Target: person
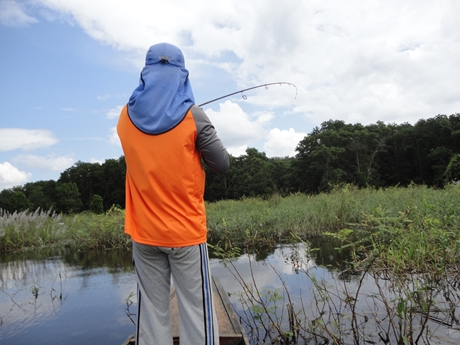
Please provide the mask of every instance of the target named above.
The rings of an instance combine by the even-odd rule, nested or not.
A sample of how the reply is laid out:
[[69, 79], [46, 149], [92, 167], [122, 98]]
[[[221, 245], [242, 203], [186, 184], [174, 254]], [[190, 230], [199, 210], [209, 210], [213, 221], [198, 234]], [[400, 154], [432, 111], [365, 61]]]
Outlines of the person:
[[125, 232], [131, 236], [133, 248], [133, 260], [138, 283], [138, 305], [136, 335], [136, 345], [158, 344], [162, 345], [173, 344], [169, 310], [171, 276], [176, 289], [179, 313], [179, 333], [181, 345], [219, 344], [219, 334], [213, 300], [207, 242], [206, 216], [204, 199], [205, 177], [202, 161], [215, 173], [225, 173], [229, 167], [229, 156], [205, 112], [195, 104], [188, 71], [185, 67], [184, 56], [179, 48], [169, 43], [162, 43], [151, 46], [146, 55], [145, 66], [142, 70], [139, 84], [122, 110], [117, 125], [117, 129], [127, 164], [126, 183]]

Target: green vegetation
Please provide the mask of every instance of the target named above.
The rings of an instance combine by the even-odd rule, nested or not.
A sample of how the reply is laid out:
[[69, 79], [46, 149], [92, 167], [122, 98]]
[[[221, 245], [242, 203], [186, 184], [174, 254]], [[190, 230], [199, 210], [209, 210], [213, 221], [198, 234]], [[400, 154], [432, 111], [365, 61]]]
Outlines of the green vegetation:
[[124, 156], [117, 159], [108, 159], [103, 164], [78, 162], [63, 172], [58, 180], [40, 181], [34, 182], [0, 191], [0, 208], [11, 213], [38, 209], [47, 210], [51, 208], [59, 213], [70, 214], [76, 214], [80, 212], [89, 211], [100, 213], [108, 210], [114, 205], [124, 209], [125, 195], [125, 186], [126, 166]]
[[[328, 267], [337, 278], [331, 281], [309, 264], [309, 259], [318, 255], [324, 249], [312, 247], [310, 241], [305, 241], [306, 258], [294, 253], [289, 256], [298, 274], [306, 274], [311, 285], [306, 295], [293, 302], [297, 287], [289, 289], [280, 272], [267, 263], [281, 282], [281, 287], [275, 291], [261, 288], [254, 277], [244, 280], [233, 264], [233, 258], [238, 257], [241, 263], [240, 249], [226, 245], [214, 248], [216, 254], [222, 258], [231, 273], [243, 290], [237, 294], [244, 310], [241, 316], [253, 336], [265, 343], [288, 344], [361, 344], [365, 343], [408, 344], [450, 343], [456, 339], [449, 337], [449, 333], [457, 329], [460, 306], [460, 277], [458, 273], [460, 268], [460, 185], [448, 185], [444, 191], [414, 186], [375, 191], [370, 189], [360, 190], [349, 188], [336, 189], [332, 193], [309, 198], [302, 196], [294, 196], [279, 202], [280, 207], [287, 201], [293, 209], [295, 205], [321, 205], [314, 210], [329, 221], [315, 222], [312, 229], [329, 241], [335, 243], [337, 254], [347, 252], [344, 259], [338, 267]], [[244, 220], [250, 213], [255, 201], [251, 200], [245, 205], [249, 212], [240, 211]], [[251, 242], [245, 242], [249, 268], [251, 266]], [[271, 206], [266, 202], [265, 214], [272, 214]], [[323, 196], [329, 208], [324, 207]], [[302, 231], [296, 235], [307, 235]]]
[[[456, 324], [460, 303], [458, 292], [460, 285], [460, 184], [448, 184], [442, 190], [411, 184], [406, 187], [395, 187], [383, 189], [359, 188], [349, 185], [332, 188], [330, 192], [311, 195], [298, 193], [283, 197], [279, 194], [263, 198], [254, 197], [208, 203], [207, 210], [210, 246], [214, 256], [221, 257], [243, 289], [238, 294], [244, 313], [242, 320], [258, 338], [277, 344], [304, 344], [384, 343], [405, 344], [428, 343]], [[23, 249], [66, 245], [75, 248], [129, 248], [131, 239], [123, 233], [124, 211], [115, 207], [104, 213], [85, 212], [73, 216], [39, 211], [32, 213], [25, 211], [16, 213], [0, 212], [0, 251], [6, 252]], [[297, 274], [305, 274], [311, 283], [307, 302], [295, 300], [280, 272], [269, 265], [281, 282], [281, 288], [264, 290], [257, 286], [257, 280], [245, 281], [232, 265], [232, 259], [251, 252], [253, 245], [274, 245], [290, 241], [306, 243], [307, 256], [291, 255]], [[310, 244], [320, 238], [330, 248], [332, 243], [338, 253], [336, 257], [338, 266], [328, 267], [338, 277], [333, 281], [327, 280], [308, 263], [312, 257], [318, 266], [324, 247], [316, 248]], [[92, 208], [99, 212], [101, 199], [95, 196]]]
[[[226, 248], [260, 243], [273, 244], [283, 241], [296, 241], [300, 238], [307, 239], [326, 233], [338, 233], [342, 230], [348, 228], [353, 230], [342, 240], [352, 244], [355, 236], [363, 238], [363, 229], [377, 229], [380, 237], [366, 235], [369, 240], [387, 244], [395, 236], [406, 236], [408, 244], [415, 245], [412, 237], [419, 239], [434, 233], [439, 237], [438, 243], [450, 243], [448, 250], [454, 251], [460, 226], [460, 185], [451, 184], [442, 189], [435, 189], [422, 186], [396, 187], [376, 190], [371, 188], [359, 189], [350, 185], [335, 188], [331, 192], [314, 195], [307, 195], [299, 193], [284, 197], [277, 195], [267, 198], [244, 198], [240, 201], [226, 200], [206, 204], [209, 234], [208, 241], [214, 245]], [[0, 251], [8, 251], [31, 247], [69, 244], [90, 248], [102, 247], [109, 248], [130, 246], [129, 237], [123, 233], [124, 211], [115, 207], [102, 214], [84, 212], [77, 215], [59, 215], [49, 211], [9, 213], [3, 210], [0, 215]], [[401, 231], [390, 235], [384, 228], [388, 223]], [[100, 199], [96, 197], [94, 205], [100, 204]], [[398, 239], [397, 243], [402, 243], [402, 239]], [[425, 242], [419, 244], [426, 247]], [[380, 224], [382, 218], [385, 222]]]
[[[211, 202], [223, 200], [239, 200], [243, 198], [269, 198], [274, 194], [286, 196], [296, 193], [312, 195], [330, 192], [335, 185], [349, 184], [363, 188], [387, 188], [395, 185], [406, 187], [412, 183], [439, 188], [460, 179], [460, 114], [438, 115], [433, 118], [420, 120], [414, 125], [405, 123], [398, 125], [379, 122], [364, 126], [360, 124], [347, 124], [342, 121], [325, 121], [298, 143], [295, 157], [268, 157], [254, 148], [248, 148], [245, 154], [238, 157], [230, 157], [231, 164], [228, 172], [223, 175], [216, 175], [206, 168], [206, 185], [205, 200]], [[0, 191], [0, 208], [9, 212], [40, 209], [47, 210], [51, 207], [59, 213], [71, 214], [86, 211], [105, 212], [115, 205], [123, 210], [125, 203], [125, 186], [126, 164], [123, 156], [118, 159], [108, 159], [103, 164], [79, 162], [62, 172], [58, 181], [38, 181]]]
[[397, 187], [377, 190], [370, 188], [359, 189], [350, 185], [334, 188], [331, 192], [316, 195], [294, 194], [287, 197], [275, 196], [268, 199], [250, 198], [239, 201], [228, 200], [207, 204], [208, 214], [209, 242], [214, 243], [232, 243], [237, 245], [261, 242], [277, 242], [281, 240], [288, 240], [291, 235], [307, 238], [320, 235], [325, 232], [335, 232], [354, 225], [357, 236], [361, 227], [372, 219], [386, 219], [397, 220], [404, 214], [404, 221], [410, 223], [412, 232], [424, 231], [428, 223], [436, 223], [441, 230], [448, 232], [459, 230], [460, 222], [460, 185], [450, 185], [441, 190], [421, 186], [411, 185], [405, 188]]
[[0, 209], [0, 252], [6, 252], [19, 250], [57, 246], [73, 246], [86, 249], [97, 248], [125, 248], [131, 245], [129, 236], [123, 233], [124, 221], [124, 211], [113, 207], [104, 214], [85, 212], [74, 216], [58, 214], [51, 210], [47, 211], [38, 210], [32, 213], [27, 211], [17, 212], [11, 214]]

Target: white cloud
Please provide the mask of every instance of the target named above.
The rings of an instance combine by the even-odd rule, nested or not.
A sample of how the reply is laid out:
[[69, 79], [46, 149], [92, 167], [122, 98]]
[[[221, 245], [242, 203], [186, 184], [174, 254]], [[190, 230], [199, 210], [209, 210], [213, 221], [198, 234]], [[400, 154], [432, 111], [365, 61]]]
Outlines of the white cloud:
[[109, 139], [110, 144], [120, 146], [121, 148], [121, 143], [119, 137], [117, 133], [117, 129], [116, 127], [112, 127], [110, 130], [110, 134]]
[[22, 26], [38, 22], [38, 20], [25, 13], [23, 6], [19, 3], [13, 0], [0, 0], [0, 24], [7, 26], [17, 27], [18, 26]]
[[31, 173], [19, 170], [19, 169], [12, 165], [8, 162], [3, 162], [5, 163], [0, 163], [0, 190], [24, 184], [30, 179]]
[[242, 87], [276, 81], [288, 81], [298, 85], [298, 99], [293, 100], [292, 91], [287, 88], [265, 93], [258, 97], [249, 97], [247, 101], [270, 110], [273, 106], [287, 106], [318, 124], [327, 119], [341, 119], [348, 122], [361, 121], [367, 124], [380, 120], [388, 122], [414, 122], [421, 118], [431, 117], [439, 113], [448, 114], [458, 112], [460, 105], [458, 83], [460, 68], [458, 61], [460, 54], [460, 22], [456, 19], [460, 10], [460, 2], [455, 0], [438, 0], [375, 1], [349, 0], [346, 4], [340, 1], [256, 0], [249, 2], [242, 0], [227, 2], [208, 0], [191, 1], [180, 0], [172, 2], [137, 0], [128, 1], [96, 0], [85, 2], [78, 0], [36, 0], [48, 9], [69, 17], [95, 39], [127, 52], [140, 67], [147, 48], [153, 43], [167, 41], [179, 45], [183, 50], [189, 63], [193, 66], [202, 69], [208, 66], [216, 66], [230, 73], [233, 80]]
[[15, 128], [0, 128], [0, 151], [9, 151], [19, 149], [26, 150], [30, 150], [40, 148], [48, 147], [54, 145], [59, 141], [54, 137], [54, 135], [51, 131], [42, 129], [35, 129], [35, 130]]
[[248, 145], [241, 145], [239, 146], [226, 146], [228, 153], [235, 157], [238, 157], [242, 155], [245, 155], [248, 147]]
[[[19, 23], [35, 22], [30, 13], [47, 20], [64, 17], [66, 22], [80, 27], [92, 38], [126, 53], [126, 57], [140, 68], [147, 49], [151, 44], [166, 41], [176, 44], [183, 50], [192, 76], [200, 76], [200, 85], [219, 86], [225, 82], [242, 88], [277, 81], [286, 81], [296, 84], [297, 90], [285, 85], [279, 88], [275, 85], [247, 92], [250, 113], [243, 104], [227, 101], [220, 104], [218, 111], [206, 110], [229, 152], [235, 155], [244, 154], [246, 148], [264, 140], [267, 155], [293, 155], [295, 145], [305, 136], [295, 124], [288, 123], [289, 130], [279, 130], [274, 123], [278, 116], [301, 114], [317, 125], [329, 119], [338, 119], [353, 123], [369, 124], [380, 120], [386, 122], [411, 122], [441, 114], [457, 113], [460, 109], [458, 80], [460, 76], [460, 21], [456, 18], [460, 10], [460, 2], [455, 0], [438, 0], [375, 1], [350, 0], [346, 4], [340, 1], [256, 0], [251, 1], [239, 0], [228, 2], [210, 0], [162, 2], [155, 0], [94, 0], [90, 2], [78, 0], [35, 0], [31, 2], [0, 0], [0, 22], [4, 23], [13, 18]], [[0, 130], [0, 151], [46, 147], [57, 142], [51, 132], [41, 133], [15, 129]], [[105, 114], [110, 120], [117, 117], [122, 107], [115, 107]], [[121, 145], [113, 127], [110, 132], [109, 143]], [[101, 93], [100, 100], [107, 100], [111, 95]], [[223, 74], [209, 73], [218, 70]]]
[[41, 170], [61, 172], [70, 167], [75, 163], [75, 159], [71, 157], [65, 156], [58, 156], [52, 155], [44, 156], [40, 156], [29, 154], [23, 154], [15, 157], [14, 162], [23, 164], [31, 168], [36, 168]]
[[106, 113], [106, 117], [109, 119], [111, 119], [118, 118], [124, 105], [120, 105], [110, 110]]
[[101, 95], [97, 96], [97, 99], [103, 101], [105, 101], [111, 98], [111, 95], [107, 94], [103, 95]]
[[216, 129], [218, 135], [227, 149], [232, 155], [239, 156], [240, 154], [244, 154], [247, 147], [250, 143], [262, 138], [266, 130], [264, 129], [263, 124], [266, 120], [263, 114], [253, 119], [243, 111], [243, 109], [236, 103], [230, 101], [226, 101], [219, 104], [219, 111], [215, 111], [211, 109], [204, 109]]
[[301, 140], [303, 140], [307, 134], [300, 132], [296, 132], [292, 127], [288, 130], [281, 130], [277, 128], [273, 128], [268, 134], [267, 141], [264, 145], [264, 151], [268, 157], [276, 157], [295, 156], [295, 149]]

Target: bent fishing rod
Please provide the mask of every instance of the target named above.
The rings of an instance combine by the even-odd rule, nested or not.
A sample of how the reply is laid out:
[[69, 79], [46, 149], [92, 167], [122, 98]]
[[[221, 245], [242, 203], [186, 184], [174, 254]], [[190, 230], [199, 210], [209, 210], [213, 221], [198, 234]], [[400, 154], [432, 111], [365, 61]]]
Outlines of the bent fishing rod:
[[271, 83], [267, 83], [244, 89], [225, 95], [206, 102], [199, 105], [199, 107], [201, 107], [208, 104], [219, 100], [225, 98], [229, 97], [236, 94], [240, 93], [242, 98], [245, 100], [247, 99], [247, 96], [243, 93], [247, 91], [263, 87], [267, 90], [268, 90], [268, 86], [275, 85], [285, 85], [294, 86], [296, 90], [296, 92], [295, 99], [297, 96], [297, 87], [295, 84], [288, 82], [275, 82]]

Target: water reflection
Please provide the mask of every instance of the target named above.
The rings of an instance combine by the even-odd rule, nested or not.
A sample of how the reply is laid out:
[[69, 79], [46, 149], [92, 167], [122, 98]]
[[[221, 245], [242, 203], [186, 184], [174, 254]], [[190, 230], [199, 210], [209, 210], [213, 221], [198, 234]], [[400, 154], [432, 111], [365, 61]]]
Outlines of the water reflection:
[[[460, 343], [460, 320], [456, 317], [460, 311], [460, 299], [457, 286], [443, 279], [434, 282], [430, 273], [423, 275], [409, 274], [405, 277], [385, 277], [359, 273], [349, 270], [343, 270], [348, 257], [346, 252], [338, 254], [334, 244], [326, 243], [319, 252], [315, 251], [315, 260], [309, 257], [310, 251], [305, 245], [287, 246], [278, 246], [261, 261], [257, 261], [257, 253], [250, 252], [227, 264], [227, 275], [222, 278], [228, 291], [239, 291], [234, 302], [242, 318], [253, 344], [264, 343], [295, 344], [327, 344], [335, 337], [338, 343], [408, 343], [416, 339], [416, 343], [456, 344]], [[311, 248], [318, 248], [316, 243]], [[218, 265], [219, 274], [221, 269]]]
[[[115, 250], [105, 251], [81, 251], [71, 248], [59, 248], [2, 256], [0, 266], [0, 282], [2, 291], [0, 295], [0, 343], [17, 344], [56, 344], [64, 341], [69, 344], [80, 344], [87, 342], [102, 344], [121, 344], [134, 330], [134, 326], [127, 314], [127, 299], [136, 290], [136, 285], [131, 256], [131, 252]], [[280, 282], [269, 265], [272, 265], [286, 276], [295, 275], [302, 279], [288, 281], [292, 286], [308, 290], [308, 279], [303, 275], [299, 275], [299, 268], [304, 267], [305, 262], [290, 262], [286, 258], [293, 254], [289, 247], [278, 247], [261, 247], [247, 255], [243, 255], [234, 261], [233, 265], [243, 279], [254, 279], [262, 289], [275, 289], [280, 287]], [[226, 267], [216, 258], [211, 258], [212, 273], [220, 279], [227, 292], [234, 293], [241, 291], [241, 287]], [[129, 308], [128, 313], [136, 313], [136, 296], [129, 298], [133, 303]], [[237, 294], [231, 297], [237, 309], [241, 310]], [[303, 249], [299, 247], [296, 251], [298, 257], [304, 256]], [[248, 266], [248, 257], [252, 262]]]
[[[121, 344], [134, 330], [133, 322], [126, 314], [136, 312], [136, 297], [129, 297], [137, 290], [130, 251], [111, 250], [107, 251], [81, 251], [71, 248], [57, 248], [40, 251], [0, 256], [0, 344], [59, 344], [63, 342], [69, 345], [86, 343], [109, 344]], [[360, 311], [360, 320], [368, 320], [367, 326], [374, 320], [385, 318], [378, 309], [385, 310], [379, 288], [383, 289], [387, 300], [395, 299], [395, 291], [391, 292], [392, 282], [388, 280], [375, 280], [370, 276], [353, 275], [337, 276], [338, 269], [343, 269], [348, 254], [344, 251], [337, 257], [336, 244], [319, 240], [308, 248], [305, 244], [269, 246], [242, 249], [242, 255], [226, 265], [216, 257], [211, 257], [211, 273], [218, 277], [226, 291], [231, 294], [231, 300], [241, 317], [247, 316], [247, 304], [240, 298], [245, 295], [241, 282], [246, 282], [267, 296], [276, 291], [289, 291], [289, 297], [283, 296], [277, 303], [283, 309], [282, 318], [278, 319], [280, 325], [289, 329], [288, 304], [292, 303], [294, 310], [302, 313], [302, 317], [312, 324], [328, 303], [318, 303], [318, 287], [323, 287], [325, 295], [337, 309], [331, 314], [331, 322], [342, 322], [340, 317], [349, 313], [351, 304], [344, 304], [343, 296], [333, 295], [345, 288], [349, 296], [354, 296], [358, 290], [362, 292], [354, 307]], [[443, 343], [460, 340], [451, 326], [441, 333]], [[249, 321], [244, 324], [251, 334], [253, 344], [260, 342], [261, 335]], [[311, 258], [309, 248], [321, 248]], [[371, 327], [378, 329], [379, 325], [374, 323]], [[127, 298], [132, 302], [128, 309]], [[315, 344], [315, 341], [299, 343]], [[433, 329], [440, 326], [432, 323]]]
[[32, 252], [2, 257], [0, 267], [0, 282], [1, 286], [0, 299], [0, 343], [17, 344], [57, 344], [63, 342], [67, 344], [95, 343], [102, 344], [121, 344], [133, 328], [132, 322], [126, 316], [125, 311], [126, 299], [135, 288], [135, 280], [131, 262], [131, 253], [121, 251], [91, 251], [83, 252], [69, 248]]

